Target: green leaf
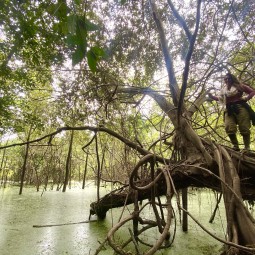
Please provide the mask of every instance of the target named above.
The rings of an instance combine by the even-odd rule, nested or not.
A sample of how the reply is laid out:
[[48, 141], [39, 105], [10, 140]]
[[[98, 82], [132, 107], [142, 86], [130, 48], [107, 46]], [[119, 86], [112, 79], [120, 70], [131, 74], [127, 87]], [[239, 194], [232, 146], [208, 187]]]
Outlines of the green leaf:
[[47, 7], [47, 12], [52, 15], [55, 13], [56, 8], [56, 4], [51, 3], [51, 5], [50, 3]]
[[85, 45], [87, 41], [87, 32], [86, 28], [82, 27], [77, 24], [76, 31], [77, 38], [79, 46], [80, 45]]
[[77, 45], [78, 45], [78, 40], [76, 35], [74, 35], [68, 34], [67, 37], [66, 41], [68, 46], [72, 48], [73, 47]]
[[105, 56], [105, 52], [102, 48], [95, 46], [91, 48], [91, 49], [95, 55], [98, 60], [100, 57], [104, 57]]
[[67, 19], [68, 27], [68, 29], [69, 33], [73, 34], [77, 33], [76, 32], [77, 16], [75, 15], [69, 15]]
[[63, 1], [59, 1], [57, 8], [58, 7], [56, 14], [59, 19], [65, 19], [66, 21], [67, 14], [69, 10], [69, 8], [67, 6], [66, 2], [62, 0]]
[[85, 21], [85, 26], [87, 31], [94, 31], [99, 30], [100, 26], [95, 24], [88, 20]]
[[127, 3], [127, 0], [120, 0], [120, 4], [123, 5]]
[[67, 14], [69, 11], [69, 9], [65, 2], [66, 1], [60, 0], [62, 1], [58, 1], [58, 3], [54, 4], [52, 3], [47, 6], [47, 12], [51, 15], [56, 17], [60, 20], [66, 20]]
[[87, 59], [89, 67], [92, 72], [96, 72], [97, 67], [97, 63], [99, 62], [101, 58], [105, 56], [105, 53], [103, 49], [99, 47], [95, 46], [94, 47], [90, 47], [92, 48], [88, 51], [87, 55]]
[[86, 51], [80, 47], [78, 47], [72, 55], [72, 64], [73, 66], [81, 62], [84, 58], [86, 54]]
[[92, 49], [90, 49], [87, 54], [87, 59], [90, 70], [94, 73], [96, 72], [97, 62], [97, 58]]

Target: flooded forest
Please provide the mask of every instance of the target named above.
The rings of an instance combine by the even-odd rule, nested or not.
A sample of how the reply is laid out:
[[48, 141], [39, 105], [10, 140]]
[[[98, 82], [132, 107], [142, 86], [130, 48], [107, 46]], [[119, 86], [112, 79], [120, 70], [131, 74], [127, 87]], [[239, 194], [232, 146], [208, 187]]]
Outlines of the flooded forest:
[[255, 220], [254, 216], [255, 182], [255, 73], [254, 65], [255, 49], [255, 2], [251, 0], [185, 0], [99, 0], [91, 1], [79, 0], [11, 1], [3, 0], [0, 9], [0, 222], [1, 229], [0, 242], [1, 255], [46, 254], [92, 255], [103, 254], [137, 255], [168, 254], [244, 255], [255, 254]]

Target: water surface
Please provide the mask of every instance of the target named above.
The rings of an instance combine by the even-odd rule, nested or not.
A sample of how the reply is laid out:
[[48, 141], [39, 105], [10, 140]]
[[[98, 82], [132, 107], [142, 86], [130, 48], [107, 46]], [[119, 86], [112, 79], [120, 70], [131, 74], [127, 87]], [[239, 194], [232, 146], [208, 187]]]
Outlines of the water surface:
[[[88, 220], [90, 203], [96, 201], [96, 187], [91, 185], [83, 190], [78, 186], [68, 190], [64, 193], [60, 191], [49, 190], [42, 193], [42, 191], [36, 192], [35, 188], [23, 188], [23, 195], [18, 195], [19, 187], [14, 187], [0, 188], [0, 226], [1, 230], [0, 241], [0, 255], [92, 255], [104, 240], [108, 231], [114, 223], [116, 223], [123, 208], [114, 209], [108, 212], [105, 220], [96, 222], [88, 223], [59, 226], [36, 228], [32, 226], [37, 225], [62, 224], [72, 223], [76, 223]], [[222, 245], [213, 239], [190, 219], [189, 220], [189, 229], [188, 233], [182, 232], [179, 222], [178, 210], [177, 212], [177, 230], [175, 240], [171, 248], [166, 250], [157, 252], [157, 254], [168, 255], [213, 255], [218, 254]], [[221, 238], [224, 238], [225, 228], [225, 219], [223, 210], [218, 210], [215, 220], [212, 224], [208, 223], [210, 217], [215, 205], [215, 196], [212, 192], [206, 191], [201, 191], [197, 192], [190, 190], [189, 205], [189, 211], [212, 232]], [[156, 232], [151, 232], [144, 235], [147, 240], [152, 242], [158, 237]], [[118, 239], [125, 238], [128, 232], [128, 226], [126, 226], [120, 231]], [[106, 245], [104, 250], [99, 254], [106, 255], [114, 254], [112, 250]], [[101, 193], [104, 194], [107, 190], [103, 187]], [[126, 209], [125, 216], [129, 213]], [[153, 213], [148, 210], [147, 214]]]

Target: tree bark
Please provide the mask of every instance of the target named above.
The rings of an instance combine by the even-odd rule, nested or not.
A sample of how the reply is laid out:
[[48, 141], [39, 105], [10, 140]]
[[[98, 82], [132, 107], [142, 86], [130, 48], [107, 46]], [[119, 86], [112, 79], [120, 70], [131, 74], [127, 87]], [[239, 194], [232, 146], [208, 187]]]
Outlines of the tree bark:
[[73, 144], [74, 130], [72, 130], [71, 133], [70, 141], [69, 146], [67, 158], [66, 163], [66, 167], [65, 178], [63, 186], [62, 192], [65, 192], [66, 190], [66, 188], [68, 184], [70, 174], [71, 162], [72, 148]]
[[[183, 208], [186, 210], [188, 210], [188, 190], [189, 189], [186, 188], [182, 189], [182, 200]], [[182, 213], [182, 230], [185, 232], [189, 231], [188, 230], [188, 216], [186, 212], [184, 210]]]
[[[175, 169], [171, 171], [171, 176], [173, 180], [176, 190], [184, 189], [189, 187], [208, 188], [220, 192], [222, 188], [220, 178], [218, 175], [220, 171], [216, 162], [210, 170], [205, 167], [204, 163], [193, 165], [188, 165], [185, 163], [180, 163]], [[255, 153], [250, 153], [250, 156], [246, 156], [240, 157], [240, 153], [232, 150], [231, 148], [225, 147], [226, 151], [231, 152], [233, 162], [239, 161], [239, 170], [241, 193], [241, 197], [246, 200], [255, 200], [255, 171], [253, 170], [255, 165]], [[105, 218], [107, 211], [112, 208], [121, 207], [125, 204], [132, 204], [134, 201], [133, 192], [129, 190], [129, 185], [126, 185], [110, 193], [103, 197], [97, 202], [93, 202], [91, 205], [91, 214], [97, 214], [99, 218]], [[150, 198], [151, 193], [148, 189], [138, 193], [138, 200], [141, 201]], [[157, 195], [164, 195], [166, 186], [162, 178], [159, 185], [157, 185]], [[147, 185], [151, 180], [141, 180], [141, 185]]]
[[88, 155], [89, 155], [87, 152], [86, 156], [84, 169], [83, 180], [82, 185], [82, 189], [86, 188], [85, 187], [86, 178], [87, 172], [88, 159]]
[[[19, 195], [21, 195], [23, 190], [24, 181], [26, 169], [27, 162], [29, 150], [29, 143], [27, 143], [26, 146], [24, 159], [21, 175], [21, 179], [20, 186]], [[30, 139], [31, 134], [32, 130], [32, 126], [30, 126], [29, 132], [28, 134], [27, 141], [31, 140]]]
[[[243, 254], [254, 250], [250, 250], [255, 244], [255, 225], [252, 217], [243, 203], [243, 199], [255, 200], [255, 179], [254, 162], [255, 154], [250, 152], [246, 155], [241, 156], [241, 152], [236, 152], [227, 147], [220, 146], [216, 149], [214, 144], [207, 144], [207, 150], [216, 161], [209, 165], [203, 160], [203, 155], [198, 156], [192, 155], [190, 150], [187, 159], [179, 163], [175, 162], [174, 166], [170, 165], [165, 165], [161, 170], [158, 168], [157, 174], [149, 179], [138, 178], [139, 180], [134, 183], [133, 178], [137, 178], [138, 169], [145, 163], [150, 161], [155, 155], [149, 154], [139, 161], [133, 171], [130, 177], [130, 184], [106, 195], [98, 201], [91, 204], [90, 214], [96, 214], [99, 218], [104, 219], [108, 210], [112, 208], [119, 207], [132, 203], [136, 204], [136, 195], [138, 202], [147, 199], [153, 203], [155, 196], [163, 196], [167, 194], [167, 189], [166, 180], [161, 173], [164, 172], [164, 175], [170, 176], [173, 190], [184, 190], [189, 187], [206, 187], [222, 193], [224, 198], [226, 213], [228, 238], [226, 241], [226, 252], [230, 254], [244, 252]], [[161, 221], [158, 212], [154, 210], [160, 234], [162, 232], [161, 227]], [[185, 207], [185, 199], [182, 209], [184, 214], [189, 211]], [[152, 185], [155, 189], [155, 195], [151, 191]], [[187, 226], [183, 225], [183, 230], [187, 230]], [[136, 221], [133, 215], [131, 220]], [[238, 172], [235, 166], [238, 166]]]

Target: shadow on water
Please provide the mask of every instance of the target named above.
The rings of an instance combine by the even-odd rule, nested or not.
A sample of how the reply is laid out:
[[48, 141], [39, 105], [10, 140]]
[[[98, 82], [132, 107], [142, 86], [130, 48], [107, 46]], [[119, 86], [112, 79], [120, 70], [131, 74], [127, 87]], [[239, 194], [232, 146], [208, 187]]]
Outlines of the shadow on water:
[[[25, 188], [23, 195], [18, 195], [19, 187], [14, 187], [0, 188], [0, 225], [1, 229], [0, 242], [0, 255], [6, 255], [92, 255], [104, 240], [108, 231], [114, 223], [116, 223], [123, 208], [115, 209], [109, 211], [105, 220], [96, 222], [89, 223], [36, 228], [32, 225], [42, 225], [75, 223], [88, 220], [90, 203], [96, 200], [96, 188], [91, 185], [83, 190], [79, 187], [68, 190], [64, 193], [59, 191], [45, 191], [41, 197], [42, 192], [36, 192], [34, 188]], [[176, 237], [172, 247], [167, 250], [160, 251], [156, 254], [169, 255], [204, 255], [202, 254], [210, 255], [220, 254], [219, 249], [223, 246], [214, 240], [204, 232], [190, 218], [188, 233], [182, 232], [179, 222], [179, 217], [177, 211], [177, 228]], [[214, 193], [204, 190], [197, 192], [193, 191], [189, 199], [189, 210], [213, 233], [224, 239], [225, 223], [224, 210], [218, 210], [213, 224], [208, 223], [215, 204]], [[128, 226], [125, 226], [119, 233], [117, 238], [121, 239], [126, 238], [128, 231]], [[150, 241], [155, 240], [157, 233], [152, 232], [143, 237]], [[113, 251], [106, 245], [104, 250], [99, 254], [106, 255], [112, 255]], [[103, 188], [102, 195], [107, 191]], [[149, 214], [152, 212], [145, 212]]]

